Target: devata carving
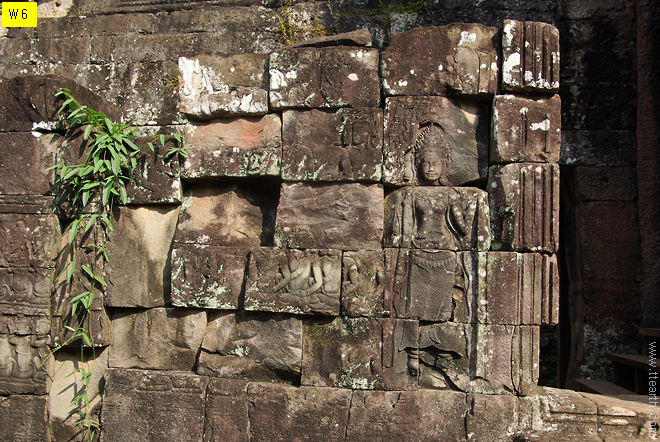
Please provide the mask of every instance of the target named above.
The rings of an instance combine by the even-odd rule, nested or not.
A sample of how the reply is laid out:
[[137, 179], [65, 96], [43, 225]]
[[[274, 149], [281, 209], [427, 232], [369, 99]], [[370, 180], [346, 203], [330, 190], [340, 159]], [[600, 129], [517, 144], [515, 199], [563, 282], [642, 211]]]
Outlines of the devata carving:
[[341, 284], [341, 261], [339, 252], [331, 250], [296, 250], [284, 251], [273, 249], [262, 248], [254, 251], [250, 257], [245, 303], [245, 310], [255, 310], [303, 314], [316, 313], [335, 315], [339, 314], [339, 304]]
[[386, 198], [385, 247], [406, 247], [445, 250], [487, 250], [490, 244], [489, 217], [485, 191], [469, 188], [424, 188], [417, 187], [396, 190]]
[[379, 251], [360, 251], [356, 252], [343, 252], [342, 282], [342, 313], [351, 316], [386, 316], [390, 314], [384, 304], [385, 271], [383, 260], [383, 253]]

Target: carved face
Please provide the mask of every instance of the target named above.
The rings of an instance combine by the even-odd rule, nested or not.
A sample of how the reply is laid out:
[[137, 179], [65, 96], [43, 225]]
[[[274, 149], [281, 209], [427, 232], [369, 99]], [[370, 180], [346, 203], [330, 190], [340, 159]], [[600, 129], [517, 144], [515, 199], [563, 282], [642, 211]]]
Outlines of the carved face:
[[441, 178], [444, 167], [442, 159], [438, 152], [435, 150], [426, 149], [421, 151], [419, 169], [422, 181], [426, 183], [432, 183], [436, 182]]

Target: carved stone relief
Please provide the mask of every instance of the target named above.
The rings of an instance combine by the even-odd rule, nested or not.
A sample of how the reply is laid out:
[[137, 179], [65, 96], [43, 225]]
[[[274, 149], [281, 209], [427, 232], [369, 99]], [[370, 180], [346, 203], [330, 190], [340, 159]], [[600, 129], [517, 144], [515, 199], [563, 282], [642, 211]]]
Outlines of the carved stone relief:
[[57, 239], [59, 235], [59, 228], [56, 216], [47, 216], [28, 214], [0, 213], [0, 267], [31, 266], [45, 268], [53, 267], [57, 249]]
[[342, 307], [342, 313], [348, 316], [355, 317], [389, 316], [390, 310], [385, 304], [385, 294], [386, 276], [383, 259], [383, 253], [379, 251], [361, 251], [353, 252], [347, 251], [343, 253], [342, 278], [342, 291], [341, 295]]
[[333, 114], [317, 110], [303, 111], [288, 110], [283, 113], [283, 157], [282, 176], [284, 180], [336, 181], [341, 180], [379, 182], [382, 174], [383, 113], [380, 108], [362, 108], [358, 109], [341, 109]]
[[409, 184], [455, 186], [486, 179], [488, 164], [489, 121], [487, 105], [464, 101], [456, 101], [443, 97], [409, 96], [407, 97], [391, 97], [386, 100], [385, 119], [385, 135], [383, 167], [384, 182], [399, 185]]
[[9, 335], [0, 335], [0, 394], [45, 394], [47, 373], [44, 361], [50, 353], [47, 337], [32, 335], [25, 336]]
[[341, 274], [341, 252], [334, 250], [284, 250], [265, 248], [254, 249], [250, 255], [244, 307], [246, 310], [279, 312], [298, 314], [311, 314], [338, 315], [340, 308]]
[[485, 192], [475, 188], [437, 187], [414, 187], [395, 190], [385, 199], [385, 220], [384, 243], [385, 247], [421, 248], [443, 250], [487, 250], [490, 244], [489, 211]]

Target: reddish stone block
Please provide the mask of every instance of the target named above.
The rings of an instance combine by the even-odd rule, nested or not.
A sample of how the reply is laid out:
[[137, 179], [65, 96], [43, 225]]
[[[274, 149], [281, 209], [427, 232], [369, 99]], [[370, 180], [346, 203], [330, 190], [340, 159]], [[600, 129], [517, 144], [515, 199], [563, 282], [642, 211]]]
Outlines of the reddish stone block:
[[369, 185], [350, 183], [338, 185], [329, 185], [298, 183], [282, 183], [280, 199], [277, 209], [277, 222], [275, 232], [275, 244], [280, 247], [293, 248], [327, 248], [349, 250], [369, 250], [380, 249], [383, 229], [383, 187], [375, 184]]
[[247, 392], [247, 382], [239, 380], [233, 380], [216, 378], [210, 380], [206, 393], [204, 413], [204, 431], [203, 440], [210, 442], [249, 442], [249, 426]]
[[53, 190], [54, 175], [53, 170], [47, 170], [55, 164], [55, 155], [57, 148], [61, 141], [61, 136], [36, 132], [25, 132], [21, 133], [0, 133], [0, 192], [4, 195], [44, 195], [51, 194]]
[[380, 87], [378, 77], [379, 54], [377, 49], [346, 47], [332, 47], [330, 48], [293, 48], [271, 53], [269, 69], [270, 79], [270, 104], [273, 109], [295, 108], [328, 108], [357, 107], [378, 107], [380, 102]]
[[[478, 24], [459, 23], [446, 26], [416, 28], [410, 31], [393, 35], [387, 49], [382, 52], [382, 71], [384, 91], [386, 95], [462, 95], [476, 97], [491, 96], [496, 93], [498, 85], [498, 49], [493, 40], [499, 29]], [[432, 51], [427, 50], [432, 47]]]
[[552, 253], [556, 252], [558, 245], [559, 209], [559, 166], [555, 164], [542, 164], [524, 163], [491, 167], [488, 184], [489, 202], [491, 209], [491, 229], [493, 236], [492, 250], [539, 251]]
[[383, 110], [372, 108], [341, 109], [333, 114], [317, 110], [305, 111], [288, 110], [283, 113], [283, 153], [282, 178], [286, 180], [332, 181], [367, 181], [376, 182], [380, 181], [382, 173]]
[[422, 97], [390, 97], [386, 101], [385, 137], [383, 170], [384, 182], [399, 185], [409, 184], [455, 186], [477, 181], [486, 178], [488, 165], [488, 117], [489, 111], [487, 106], [468, 102], [451, 100], [444, 97], [420, 96]]
[[581, 166], [575, 168], [573, 177], [576, 197], [582, 201], [636, 201], [637, 197], [637, 177], [636, 168], [632, 167], [593, 167]]
[[493, 103], [492, 137], [491, 141], [490, 158], [493, 163], [526, 162], [540, 162], [557, 163], [560, 157], [561, 143], [561, 101], [558, 94], [548, 99], [534, 99], [518, 97], [511, 95], [495, 96]]
[[502, 89], [509, 91], [524, 91], [557, 92], [559, 88], [560, 71], [559, 32], [555, 27], [547, 23], [533, 22], [523, 22], [512, 20], [505, 20], [502, 39]]
[[25, 396], [14, 395], [6, 397], [0, 397], [0, 426], [3, 430], [3, 438], [16, 442], [22, 442], [43, 441], [48, 440], [47, 398], [44, 396]]
[[234, 177], [279, 175], [282, 154], [281, 127], [280, 116], [273, 114], [260, 117], [215, 120], [211, 122], [188, 126], [186, 130], [186, 144], [188, 148], [189, 158], [184, 161], [182, 169], [182, 176], [186, 178], [201, 178], [230, 176]]

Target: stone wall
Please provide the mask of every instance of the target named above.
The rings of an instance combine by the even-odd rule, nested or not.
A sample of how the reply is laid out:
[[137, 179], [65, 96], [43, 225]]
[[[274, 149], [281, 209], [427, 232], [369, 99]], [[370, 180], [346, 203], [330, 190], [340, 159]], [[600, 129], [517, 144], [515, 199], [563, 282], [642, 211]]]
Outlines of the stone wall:
[[[0, 39], [1, 69], [4, 102], [0, 109], [3, 164], [2, 188], [4, 287], [2, 336], [7, 372], [2, 381], [4, 427], [29, 440], [67, 440], [76, 431], [67, 403], [72, 394], [67, 379], [77, 352], [64, 350], [44, 366], [39, 361], [65, 336], [68, 288], [50, 283], [68, 257], [58, 257], [60, 225], [49, 210], [52, 176], [43, 172], [57, 156], [70, 158], [72, 148], [48, 129], [56, 108], [51, 98], [58, 86], [69, 86], [82, 101], [140, 125], [143, 134], [185, 132], [191, 157], [180, 164], [164, 162], [158, 154], [144, 160], [128, 206], [120, 208], [109, 244], [108, 287], [89, 321], [99, 349], [88, 350], [94, 369], [93, 405], [101, 412], [102, 440], [408, 440], [511, 440], [631, 440], [648, 434], [646, 412], [586, 395], [537, 387], [539, 326], [558, 322], [559, 164], [566, 207], [563, 240], [574, 341], [568, 377], [607, 373], [599, 358], [605, 350], [624, 349], [640, 312], [636, 298], [639, 261], [632, 112], [605, 90], [634, 95], [634, 50], [622, 36], [635, 27], [630, 6], [491, 2], [478, 10], [453, 4], [432, 4], [425, 13], [366, 14], [362, 4], [344, 4], [330, 14], [324, 5], [299, 3], [288, 10], [297, 23], [322, 23], [337, 30], [370, 29], [288, 48], [280, 46], [279, 14], [258, 4], [214, 5], [114, 2], [72, 3], [67, 17], [41, 21], [37, 30], [11, 29]], [[598, 62], [615, 51], [622, 71], [605, 78]], [[562, 71], [558, 66], [559, 36], [553, 27], [524, 19], [554, 23], [561, 29]], [[623, 320], [615, 303], [624, 294], [628, 299]], [[485, 23], [426, 28], [461, 21]], [[600, 58], [585, 49], [602, 44]], [[596, 111], [611, 102], [611, 113]], [[559, 156], [561, 125], [565, 144]]]

